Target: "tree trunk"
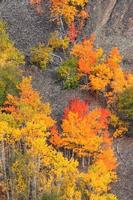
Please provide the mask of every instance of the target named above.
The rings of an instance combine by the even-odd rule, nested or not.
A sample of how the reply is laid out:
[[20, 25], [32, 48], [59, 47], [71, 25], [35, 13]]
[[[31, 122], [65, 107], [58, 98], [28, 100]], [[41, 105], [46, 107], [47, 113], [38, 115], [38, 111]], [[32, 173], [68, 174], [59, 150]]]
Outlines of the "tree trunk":
[[6, 161], [6, 156], [5, 147], [5, 143], [3, 140], [1, 144], [2, 148], [2, 165], [4, 178], [7, 188], [6, 192], [7, 198], [7, 200], [13, 200], [12, 194], [11, 183], [10, 177], [9, 174], [9, 162], [10, 162], [8, 157], [7, 161], [8, 159], [8, 164]]
[[85, 166], [85, 159], [86, 158], [82, 157], [82, 168], [86, 167]]

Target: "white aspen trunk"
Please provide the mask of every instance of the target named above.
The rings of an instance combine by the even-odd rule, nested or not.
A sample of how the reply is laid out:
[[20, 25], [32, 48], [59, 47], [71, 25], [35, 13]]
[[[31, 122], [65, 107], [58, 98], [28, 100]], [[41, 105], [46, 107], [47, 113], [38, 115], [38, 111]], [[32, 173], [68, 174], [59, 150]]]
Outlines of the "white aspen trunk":
[[35, 161], [33, 161], [35, 166], [34, 171], [34, 175], [32, 181], [32, 200], [36, 200], [37, 198], [37, 176], [38, 162], [37, 164], [38, 160], [39, 159], [34, 158], [33, 160]]
[[85, 159], [86, 158], [82, 157], [82, 166], [84, 169], [85, 165]]
[[60, 21], [61, 27], [61, 32], [65, 33], [63, 32], [65, 32], [64, 26], [61, 15], [60, 17]]
[[7, 178], [9, 178], [7, 172], [7, 167], [10, 167], [8, 166], [7, 166], [6, 162], [6, 158], [5, 147], [4, 140], [1, 142], [2, 146], [1, 144], [2, 148], [2, 164], [4, 177], [5, 183], [6, 181], [7, 188], [6, 192], [7, 200], [13, 200], [12, 197], [12, 192], [10, 186], [10, 179]]
[[28, 184], [28, 190], [26, 200], [29, 200], [30, 198], [30, 188], [31, 190], [30, 185], [31, 181], [29, 177], [28, 181], [27, 186]]
[[36, 175], [34, 175], [32, 185], [32, 199], [35, 200], [37, 199], [37, 179]]
[[68, 150], [68, 159], [71, 159], [71, 150]]
[[88, 158], [88, 167], [90, 164], [90, 155]]
[[74, 160], [74, 151], [72, 149], [72, 157]]
[[13, 184], [12, 180], [13, 182], [12, 177], [11, 165], [12, 163], [12, 146], [10, 145], [8, 145], [8, 157], [9, 155], [8, 162], [8, 167], [9, 179], [8, 177], [9, 181], [9, 185], [11, 193], [12, 199], [14, 199], [13, 196]]
[[66, 156], [68, 159], [68, 150], [66, 148]]
[[39, 182], [40, 184], [39, 179], [39, 173], [40, 169], [41, 165], [40, 167], [41, 163], [40, 161], [41, 159], [40, 155], [39, 157], [38, 155], [37, 164], [37, 173], [36, 186], [36, 195], [38, 199], [38, 194], [39, 188], [38, 189], [39, 186]]

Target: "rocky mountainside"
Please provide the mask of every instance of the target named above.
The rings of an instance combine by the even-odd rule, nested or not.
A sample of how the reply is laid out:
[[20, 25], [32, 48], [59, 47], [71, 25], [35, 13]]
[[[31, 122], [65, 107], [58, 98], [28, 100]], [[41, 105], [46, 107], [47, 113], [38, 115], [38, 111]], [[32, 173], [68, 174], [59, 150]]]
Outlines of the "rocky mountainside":
[[[129, 70], [133, 70], [133, 60], [132, 56], [133, 50], [133, 0], [89, 0], [89, 3], [87, 7], [90, 17], [86, 24], [82, 34], [89, 35], [93, 32], [95, 32], [97, 36], [96, 45], [103, 47], [108, 51], [113, 46], [118, 46], [123, 56], [123, 66]], [[0, 0], [0, 17], [7, 21], [8, 26], [8, 30], [11, 38], [19, 49], [28, 54], [30, 48], [39, 43], [39, 42], [46, 42], [50, 31], [54, 30], [55, 27], [49, 21], [50, 15], [45, 8], [43, 15], [37, 15], [34, 11], [29, 5], [27, 0]], [[95, 101], [92, 97], [79, 89], [77, 90], [62, 90], [60, 85], [57, 83], [55, 83], [55, 66], [50, 66], [46, 71], [42, 73], [37, 69], [26, 72], [27, 74], [32, 75], [33, 79], [33, 86], [40, 91], [43, 98], [51, 103], [54, 112], [54, 117], [58, 118], [58, 116], [62, 111], [64, 106], [67, 104], [68, 100], [74, 97], [80, 97], [85, 99], [89, 99], [91, 101]], [[124, 138], [117, 139], [114, 146], [118, 157], [118, 160], [120, 164], [118, 170], [119, 180], [113, 187], [114, 192], [117, 193], [118, 200], [133, 200], [133, 138], [122, 137]], [[47, 4], [47, 0], [43, 1]]]
[[133, 60], [132, 56], [133, 52], [133, 1], [131, 0], [90, 0], [89, 3], [88, 7], [90, 14], [90, 19], [87, 24], [85, 28], [85, 32], [96, 32], [97, 38], [97, 45], [105, 48], [108, 50], [113, 46], [117, 46], [120, 50], [124, 58], [123, 60], [126, 67], [130, 70], [133, 66], [132, 67]]
[[[97, 36], [96, 44], [103, 47], [108, 50], [113, 46], [119, 47], [121, 52], [124, 57], [124, 62], [125, 66], [129, 69], [133, 68], [132, 64], [133, 58], [132, 59], [133, 45], [133, 1], [131, 0], [89, 0], [89, 3], [87, 7], [88, 11], [89, 11], [90, 17], [86, 24], [85, 28], [83, 32], [87, 35], [93, 32], [95, 32]], [[29, 5], [27, 0], [0, 0], [0, 17], [4, 18], [7, 22], [9, 26], [9, 30], [11, 37], [15, 42], [17, 47], [26, 52], [36, 43], [46, 41], [49, 31], [53, 29], [52, 23], [49, 23], [49, 13], [45, 9], [43, 15], [37, 15], [34, 11]], [[45, 0], [44, 3], [45, 4], [48, 2]]]

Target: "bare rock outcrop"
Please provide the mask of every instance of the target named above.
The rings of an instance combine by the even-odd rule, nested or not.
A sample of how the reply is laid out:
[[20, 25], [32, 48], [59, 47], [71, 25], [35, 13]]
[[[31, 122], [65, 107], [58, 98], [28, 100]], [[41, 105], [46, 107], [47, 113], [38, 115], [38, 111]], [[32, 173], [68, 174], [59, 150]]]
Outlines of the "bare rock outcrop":
[[123, 55], [124, 67], [129, 70], [133, 70], [133, 57], [132, 59], [133, 51], [133, 1], [131, 0], [107, 0], [109, 1], [103, 0], [90, 0], [89, 2], [88, 9], [90, 13], [90, 18], [87, 23], [85, 28], [85, 32], [86, 34], [90, 33], [95, 32], [97, 36], [97, 39], [96, 44], [99, 46], [103, 47], [108, 51], [113, 46], [117, 46], [120, 50], [121, 54]]

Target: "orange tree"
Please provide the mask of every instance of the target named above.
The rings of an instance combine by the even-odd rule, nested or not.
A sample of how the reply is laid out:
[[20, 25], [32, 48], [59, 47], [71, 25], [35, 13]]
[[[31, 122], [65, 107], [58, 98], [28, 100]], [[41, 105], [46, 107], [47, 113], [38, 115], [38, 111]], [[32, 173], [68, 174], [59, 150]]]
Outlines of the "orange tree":
[[52, 137], [51, 141], [55, 144], [53, 145], [61, 146], [65, 149], [72, 150], [74, 154], [75, 154], [79, 157], [86, 157], [90, 155], [93, 155], [93, 153], [99, 151], [99, 149], [103, 141], [103, 138], [108, 135], [108, 118], [110, 115], [109, 111], [105, 109], [101, 108], [97, 108], [91, 111], [89, 108], [87, 103], [83, 101], [78, 99], [75, 99], [71, 101], [70, 102], [68, 106], [64, 111], [64, 114], [62, 120], [62, 132], [61, 137], [58, 132], [54, 130], [52, 133]]
[[109, 52], [108, 56], [106, 56], [102, 48], [95, 48], [94, 43], [95, 37], [94, 35], [89, 39], [84, 39], [81, 43], [77, 44], [75, 44], [71, 52], [72, 55], [77, 57], [78, 61], [78, 72], [79, 76], [86, 74], [88, 78], [88, 83], [85, 87], [95, 92], [100, 93], [102, 94], [106, 101], [109, 109], [111, 109], [112, 113], [112, 119], [113, 127], [114, 125], [117, 130], [113, 135], [118, 136], [122, 134], [127, 131], [127, 125], [119, 119], [116, 115], [117, 108], [116, 105], [117, 100], [119, 95], [127, 88], [132, 87], [133, 83], [133, 75], [124, 71], [121, 66], [122, 58], [120, 54], [119, 53], [118, 48], [114, 48]]
[[[85, 15], [83, 15], [83, 10], [82, 10], [87, 2], [87, 0], [59, 0], [61, 1], [57, 0], [51, 0], [52, 6], [51, 11], [53, 16], [58, 20], [60, 17], [64, 17], [65, 20], [69, 25], [73, 23], [75, 18], [78, 14], [81, 17], [85, 17]], [[78, 7], [80, 7], [80, 8], [78, 11]]]
[[[71, 25], [73, 21], [74, 22], [75, 17], [78, 16], [81, 18], [85, 18], [87, 17], [87, 13], [83, 10], [88, 1], [89, 0], [50, 0], [51, 8], [51, 12], [52, 16], [55, 20], [59, 21], [60, 17], [62, 17], [64, 18], [66, 23], [70, 25], [70, 23]], [[44, 0], [30, 0], [30, 4], [35, 5], [39, 5]]]
[[[86, 10], [85, 12], [85, 7], [88, 2], [88, 0], [51, 0], [49, 1], [50, 5], [50, 8], [52, 19], [62, 26], [61, 27], [61, 28], [63, 32], [65, 32], [63, 23], [67, 24], [69, 28], [68, 35], [70, 37], [70, 41], [74, 42], [73, 41], [77, 38], [77, 33], [83, 28], [85, 20], [88, 18], [88, 14]], [[41, 3], [44, 1], [42, 0], [30, 0], [30, 4], [34, 6], [37, 10], [37, 12], [41, 12]], [[74, 22], [75, 22], [75, 19], [78, 19], [78, 32], [76, 29]]]
[[107, 98], [108, 96], [108, 100], [110, 101], [114, 100], [111, 98], [114, 98], [127, 87], [131, 87], [133, 83], [133, 75], [129, 73], [125, 73], [121, 67], [120, 64], [122, 60], [122, 58], [120, 54], [119, 53], [118, 48], [114, 48], [110, 51], [108, 56], [106, 56], [102, 48], [95, 48], [94, 43], [95, 37], [93, 34], [89, 40], [85, 39], [80, 43], [79, 44], [75, 44], [71, 52], [71, 54], [77, 57], [78, 59], [78, 67], [79, 75], [86, 74], [87, 74], [88, 78], [88, 88], [92, 89], [94, 91], [102, 92]]
[[[115, 171], [117, 164], [115, 156], [112, 147], [112, 139], [110, 136], [108, 129], [108, 119], [110, 116], [110, 112], [103, 108], [98, 108], [90, 110], [87, 102], [77, 99], [73, 99], [75, 100], [70, 101], [69, 105], [65, 108], [64, 113], [62, 120], [62, 132], [60, 133], [58, 132], [56, 127], [52, 127], [52, 133], [50, 138], [50, 142], [57, 148], [63, 148], [65, 152], [67, 150], [67, 155], [70, 159], [72, 157], [76, 159], [80, 157], [82, 158], [82, 163], [83, 171], [79, 175], [78, 183], [80, 192], [82, 190], [82, 196], [86, 199], [96, 200], [98, 199], [102, 200], [106, 199], [117, 200], [116, 196], [110, 192], [110, 184], [118, 179], [117, 178]], [[87, 164], [88, 160], [90, 162]]]

